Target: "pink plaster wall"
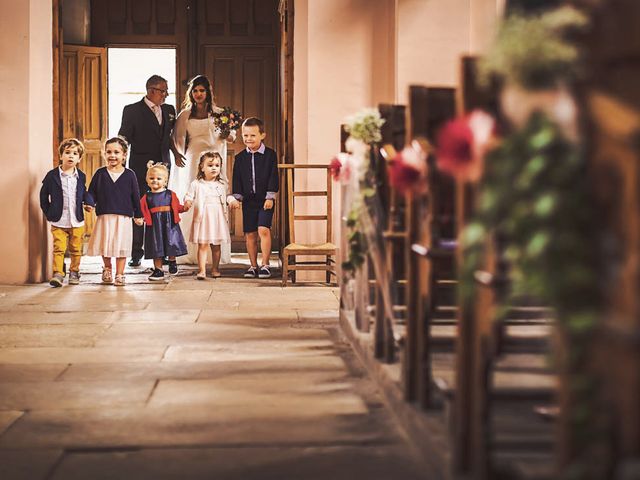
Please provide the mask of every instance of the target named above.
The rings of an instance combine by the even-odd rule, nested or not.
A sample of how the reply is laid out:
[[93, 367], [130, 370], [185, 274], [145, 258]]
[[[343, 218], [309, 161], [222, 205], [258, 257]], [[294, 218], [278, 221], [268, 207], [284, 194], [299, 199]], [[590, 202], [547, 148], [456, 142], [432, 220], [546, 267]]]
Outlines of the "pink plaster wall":
[[[416, 84], [439, 86], [456, 86], [460, 55], [484, 51], [493, 35], [496, 18], [505, 0], [295, 0], [294, 77], [294, 154], [296, 163], [327, 163], [339, 149], [339, 127], [346, 117], [363, 108], [381, 103], [406, 103], [409, 85]], [[298, 177], [298, 185], [315, 189], [323, 186], [324, 178], [304, 174]], [[297, 235], [298, 241], [310, 241], [323, 235], [319, 228], [309, 227], [307, 222], [306, 229]], [[297, 203], [299, 213], [319, 213], [313, 201]], [[339, 232], [339, 212], [334, 210], [336, 239]], [[334, 207], [340, 205], [339, 188], [335, 188]]]
[[[395, 97], [395, 0], [295, 0], [294, 53], [294, 155], [296, 163], [328, 163], [339, 150], [340, 128], [346, 117], [365, 107], [374, 106], [382, 102], [393, 102]], [[306, 221], [304, 227], [296, 231], [296, 240], [306, 242], [323, 241], [324, 229], [321, 223], [314, 225]], [[317, 190], [326, 186], [325, 176], [317, 172], [298, 174], [296, 184], [301, 188]], [[296, 205], [296, 213], [324, 214], [324, 206], [316, 199], [298, 199]], [[334, 243], [339, 235], [339, 189], [334, 184]]]
[[470, 52], [475, 55], [480, 55], [489, 48], [496, 32], [499, 20], [502, 16], [505, 5], [505, 0], [471, 0], [470, 23]]
[[398, 103], [407, 104], [409, 85], [446, 86], [455, 86], [458, 78], [458, 60], [461, 55], [469, 53], [470, 49], [470, 0], [398, 0], [398, 88], [397, 97]]
[[0, 178], [0, 205], [3, 221], [3, 233], [0, 237], [0, 250], [2, 254], [2, 262], [0, 270], [0, 283], [13, 284], [42, 281], [47, 275], [49, 242], [44, 219], [39, 207], [38, 194], [42, 177], [51, 166], [52, 110], [52, 0], [26, 0], [18, 2], [10, 0], [0, 0], [3, 13], [0, 18], [0, 89], [3, 93], [3, 100], [0, 104], [0, 140], [3, 150], [0, 160], [2, 171]]

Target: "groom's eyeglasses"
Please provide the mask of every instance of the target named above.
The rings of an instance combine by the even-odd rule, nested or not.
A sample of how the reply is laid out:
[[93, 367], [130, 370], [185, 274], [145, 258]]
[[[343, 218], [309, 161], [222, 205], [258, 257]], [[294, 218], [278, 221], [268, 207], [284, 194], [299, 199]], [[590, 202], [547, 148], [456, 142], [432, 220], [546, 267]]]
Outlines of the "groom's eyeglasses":
[[161, 89], [154, 87], [150, 87], [151, 90], [154, 90], [159, 92], [163, 94], [168, 96], [169, 95], [169, 91], [166, 89]]

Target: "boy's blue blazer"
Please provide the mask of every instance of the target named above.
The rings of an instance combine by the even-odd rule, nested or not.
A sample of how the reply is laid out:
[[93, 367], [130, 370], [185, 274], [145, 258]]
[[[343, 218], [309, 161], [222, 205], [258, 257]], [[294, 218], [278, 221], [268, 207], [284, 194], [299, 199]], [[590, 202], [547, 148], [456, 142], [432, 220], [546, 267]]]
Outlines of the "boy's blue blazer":
[[[42, 186], [40, 192], [40, 206], [48, 221], [54, 222], [59, 221], [62, 215], [63, 203], [63, 194], [61, 180], [58, 166], [47, 173], [42, 182]], [[78, 175], [76, 194], [76, 210], [75, 214], [78, 221], [84, 221], [83, 204], [94, 206], [95, 202], [86, 189], [86, 176], [81, 170], [77, 169]]]
[[277, 155], [273, 149], [266, 147], [265, 154], [255, 153], [255, 176], [256, 188], [255, 195], [252, 194], [252, 185], [251, 154], [245, 149], [236, 155], [233, 168], [232, 185], [232, 193], [242, 195], [245, 199], [250, 198], [254, 198], [259, 201], [265, 200], [267, 192], [277, 192], [279, 187], [277, 163]]

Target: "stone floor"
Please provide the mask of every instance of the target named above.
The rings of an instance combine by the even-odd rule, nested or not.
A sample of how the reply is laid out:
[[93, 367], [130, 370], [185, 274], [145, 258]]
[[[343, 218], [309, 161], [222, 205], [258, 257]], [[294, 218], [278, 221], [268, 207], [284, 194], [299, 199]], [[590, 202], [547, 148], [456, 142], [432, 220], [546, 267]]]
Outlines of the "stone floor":
[[83, 266], [82, 284], [55, 289], [45, 285], [0, 287], [0, 479], [218, 479], [370, 479], [423, 479], [421, 466], [416, 462], [375, 388], [338, 332], [338, 289], [315, 285], [281, 288], [279, 280], [247, 280], [240, 278], [244, 265], [228, 265], [222, 278], [197, 281], [188, 267], [166, 283], [151, 284], [141, 269], [127, 271], [127, 287], [100, 285], [99, 264], [88, 261]]

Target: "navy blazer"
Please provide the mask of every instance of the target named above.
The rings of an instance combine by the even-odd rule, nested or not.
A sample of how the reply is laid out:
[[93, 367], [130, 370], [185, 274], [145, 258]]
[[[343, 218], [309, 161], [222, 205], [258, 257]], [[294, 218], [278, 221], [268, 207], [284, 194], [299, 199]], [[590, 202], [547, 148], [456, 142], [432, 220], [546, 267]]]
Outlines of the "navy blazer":
[[143, 164], [146, 172], [146, 165], [149, 160], [156, 162], [162, 162], [170, 166], [170, 158], [171, 134], [176, 118], [175, 108], [171, 105], [165, 104], [161, 105], [162, 125], [159, 124], [153, 112], [145, 102], [144, 98], [138, 102], [124, 107], [119, 135], [124, 136], [131, 146], [130, 157], [130, 165]]
[[265, 147], [265, 154], [255, 153], [255, 179], [256, 187], [255, 196], [252, 192], [252, 183], [251, 154], [245, 149], [236, 155], [233, 168], [232, 187], [232, 193], [242, 195], [244, 199], [254, 199], [258, 201], [263, 201], [266, 197], [266, 192], [278, 192], [279, 186], [277, 164], [277, 156], [275, 151], [269, 147]]
[[[63, 204], [63, 194], [62, 185], [60, 177], [60, 169], [57, 167], [47, 173], [42, 182], [42, 186], [40, 192], [40, 206], [46, 217], [51, 222], [58, 222], [62, 216]], [[94, 207], [95, 203], [86, 188], [86, 176], [81, 170], [77, 169], [78, 175], [76, 193], [76, 207], [75, 216], [78, 221], [84, 221], [83, 203]]]

